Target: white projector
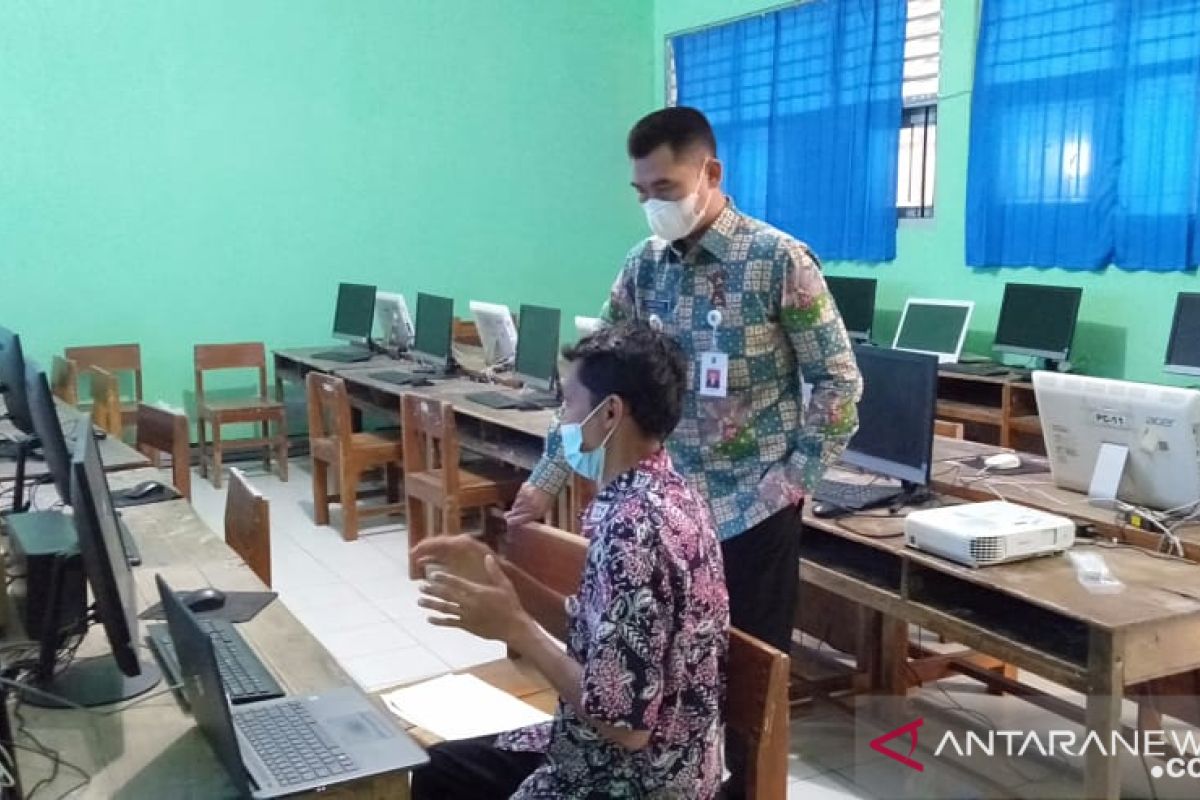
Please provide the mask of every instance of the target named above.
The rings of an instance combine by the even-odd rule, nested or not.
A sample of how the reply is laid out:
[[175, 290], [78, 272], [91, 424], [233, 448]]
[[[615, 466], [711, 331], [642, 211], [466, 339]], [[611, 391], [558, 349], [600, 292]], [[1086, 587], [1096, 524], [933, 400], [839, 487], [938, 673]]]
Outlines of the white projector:
[[1075, 525], [1070, 519], [1002, 501], [991, 501], [917, 511], [908, 515], [905, 521], [905, 541], [908, 546], [972, 567], [985, 566], [1058, 553], [1070, 548], [1074, 542]]

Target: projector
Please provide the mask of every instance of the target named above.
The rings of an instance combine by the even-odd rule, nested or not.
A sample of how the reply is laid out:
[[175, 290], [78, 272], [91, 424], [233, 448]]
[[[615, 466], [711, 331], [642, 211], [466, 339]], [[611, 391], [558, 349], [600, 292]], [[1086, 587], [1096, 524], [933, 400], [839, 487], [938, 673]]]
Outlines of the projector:
[[992, 501], [917, 511], [907, 515], [904, 528], [906, 545], [972, 567], [980, 567], [1059, 553], [1071, 547], [1074, 542], [1075, 525], [1070, 519], [1003, 501]]

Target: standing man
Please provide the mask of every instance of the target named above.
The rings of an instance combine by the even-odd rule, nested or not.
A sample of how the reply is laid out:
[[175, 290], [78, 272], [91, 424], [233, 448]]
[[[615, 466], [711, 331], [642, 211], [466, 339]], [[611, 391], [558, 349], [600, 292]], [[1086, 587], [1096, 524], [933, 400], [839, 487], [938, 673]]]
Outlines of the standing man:
[[[717, 159], [714, 132], [702, 112], [677, 106], [653, 112], [634, 125], [626, 143], [633, 168], [633, 185], [654, 236], [636, 245], [627, 257], [601, 316], [607, 323], [639, 319], [661, 329], [681, 345], [690, 366], [681, 422], [666, 444], [677, 468], [709, 504], [721, 538], [732, 625], [788, 653], [798, 587], [798, 552], [802, 500], [843, 450], [856, 428], [861, 382], [845, 327], [824, 282], [817, 257], [803, 243], [763, 222], [743, 215], [721, 191], [723, 166]], [[546, 515], [570, 476], [556, 428], [548, 435], [546, 453], [517, 498], [507, 520], [513, 528]], [[726, 754], [736, 782], [742, 770], [738, 747]], [[806, 409], [802, 396], [802, 378], [813, 390]], [[797, 185], [796, 191], [818, 191], [819, 187]]]

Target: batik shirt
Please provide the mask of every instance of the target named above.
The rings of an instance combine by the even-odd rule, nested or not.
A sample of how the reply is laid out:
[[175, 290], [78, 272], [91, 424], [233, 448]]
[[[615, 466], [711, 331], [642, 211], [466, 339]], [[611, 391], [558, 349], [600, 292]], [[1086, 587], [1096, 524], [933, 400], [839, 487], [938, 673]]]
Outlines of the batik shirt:
[[[675, 464], [710, 505], [722, 541], [740, 534], [777, 512], [800, 501], [841, 454], [857, 426], [856, 405], [861, 393], [861, 381], [848, 337], [817, 260], [807, 246], [775, 228], [739, 213], [731, 201], [693, 247], [651, 237], [630, 251], [602, 315], [606, 321], [639, 320], [658, 324], [682, 346], [688, 360], [691, 391], [686, 392], [681, 422], [667, 443]], [[547, 452], [530, 478], [534, 485], [554, 495], [560, 491], [571, 474], [561, 454], [561, 441], [554, 427], [547, 438]], [[726, 397], [700, 396], [700, 354], [711, 351], [723, 352], [728, 358], [728, 385]], [[803, 410], [801, 380], [811, 386], [811, 399]], [[721, 321], [715, 333], [708, 320], [711, 310], [719, 310]]]
[[[674, 800], [707, 800], [715, 795], [721, 779], [722, 706], [729, 620], [720, 549], [706, 506], [672, 466], [669, 456], [662, 450], [605, 487], [586, 510], [582, 529], [589, 542], [580, 591], [568, 600], [568, 655], [582, 666], [582, 709], [560, 702], [552, 723], [501, 735], [498, 745], [504, 749], [544, 752], [548, 760], [523, 783], [514, 798], [670, 798]], [[649, 744], [633, 752], [602, 736], [588, 720], [618, 728], [649, 731]]]

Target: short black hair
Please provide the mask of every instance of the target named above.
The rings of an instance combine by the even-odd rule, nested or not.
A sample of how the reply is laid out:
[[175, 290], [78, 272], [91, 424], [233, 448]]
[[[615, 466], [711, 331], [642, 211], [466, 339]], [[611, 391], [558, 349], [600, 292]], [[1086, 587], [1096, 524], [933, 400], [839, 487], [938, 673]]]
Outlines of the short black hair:
[[628, 155], [634, 159], [644, 158], [660, 146], [667, 145], [675, 157], [688, 150], [698, 147], [706, 150], [707, 154], [715, 156], [717, 151], [714, 131], [702, 111], [689, 107], [669, 107], [655, 111], [639, 120], [630, 131], [627, 142]]
[[577, 378], [590, 394], [593, 406], [607, 396], [616, 395], [626, 403], [632, 417], [643, 433], [660, 440], [666, 439], [679, 424], [687, 378], [686, 360], [680, 347], [674, 340], [643, 323], [628, 322], [602, 328], [563, 350], [564, 359], [577, 365]]

